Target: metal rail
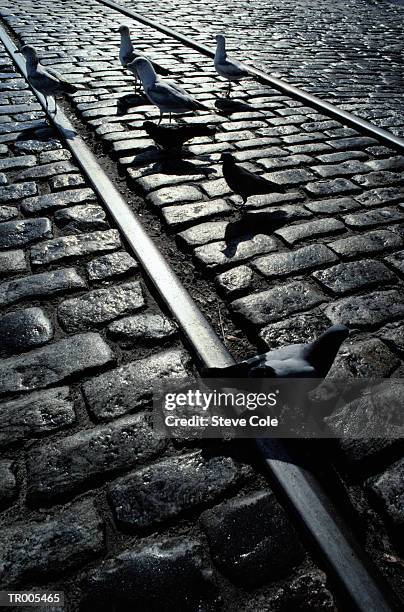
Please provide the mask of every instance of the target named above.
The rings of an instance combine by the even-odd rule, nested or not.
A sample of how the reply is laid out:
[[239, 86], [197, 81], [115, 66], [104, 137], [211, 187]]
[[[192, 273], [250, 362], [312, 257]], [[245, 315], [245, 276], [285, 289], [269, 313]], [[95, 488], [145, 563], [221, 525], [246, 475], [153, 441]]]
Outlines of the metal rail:
[[[297, 99], [325, 114], [355, 129], [359, 132], [379, 140], [384, 144], [399, 151], [404, 153], [404, 139], [359, 117], [321, 99], [307, 92], [250, 65], [241, 62], [244, 69], [261, 82], [267, 84], [290, 97]], [[216, 51], [188, 37], [167, 26], [162, 25], [110, 0], [96, 0], [99, 2], [163, 33], [198, 51], [204, 55], [213, 58]]]
[[[349, 610], [361, 612], [391, 612], [392, 608], [386, 600], [380, 586], [381, 582], [376, 570], [344, 525], [342, 518], [314, 474], [303, 467], [290, 455], [284, 443], [275, 439], [257, 441], [257, 447], [269, 472], [283, 495], [314, 543], [335, 578], [343, 597], [349, 604]], [[57, 128], [64, 141], [107, 210], [114, 219], [130, 249], [138, 260], [179, 325], [189, 344], [192, 352], [204, 367], [220, 367], [233, 364], [234, 360], [146, 232], [137, 217], [98, 163], [95, 157], [83, 140], [77, 133], [73, 125], [58, 105], [56, 118], [52, 116], [46, 108], [44, 97], [33, 88], [35, 94], [52, 124]], [[27, 77], [25, 63], [21, 56], [14, 54], [16, 47], [4, 28], [0, 24], [0, 39], [20, 71]]]

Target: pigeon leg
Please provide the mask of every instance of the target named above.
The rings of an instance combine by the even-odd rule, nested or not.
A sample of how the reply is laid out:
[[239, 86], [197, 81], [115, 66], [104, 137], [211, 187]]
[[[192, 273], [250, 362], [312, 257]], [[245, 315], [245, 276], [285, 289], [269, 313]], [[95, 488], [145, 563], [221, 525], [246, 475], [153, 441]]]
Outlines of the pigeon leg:
[[229, 81], [226, 97], [229, 98], [230, 98], [231, 86], [231, 82], [229, 79]]
[[170, 125], [172, 121], [172, 115], [173, 114], [169, 113], [169, 121]]
[[54, 116], [56, 116], [57, 112], [57, 108], [56, 97], [53, 97], [54, 105]]
[[160, 118], [158, 124], [159, 126], [163, 118], [163, 114], [161, 110], [160, 113]]
[[43, 96], [45, 97], [46, 109], [47, 111], [48, 109], [48, 98], [47, 96]]

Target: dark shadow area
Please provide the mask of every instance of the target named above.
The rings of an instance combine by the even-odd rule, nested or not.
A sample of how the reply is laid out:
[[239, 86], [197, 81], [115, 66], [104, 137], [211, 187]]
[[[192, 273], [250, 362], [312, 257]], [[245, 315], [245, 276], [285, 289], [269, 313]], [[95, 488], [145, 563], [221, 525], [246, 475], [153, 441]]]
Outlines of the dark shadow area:
[[263, 234], [270, 235], [275, 231], [287, 223], [294, 221], [290, 214], [283, 210], [275, 210], [273, 211], [246, 211], [239, 219], [230, 222], [226, 228], [224, 240], [227, 242], [235, 238], [244, 234], [249, 234], [252, 236], [258, 234]]
[[226, 98], [219, 98], [215, 101], [215, 105], [218, 110], [223, 114], [230, 115], [233, 113], [242, 112], [249, 112], [255, 109], [247, 103], [224, 97]]
[[117, 115], [123, 115], [127, 114], [128, 110], [133, 107], [148, 105], [152, 106], [147, 97], [142, 93], [140, 94], [128, 94], [121, 97], [117, 99]]

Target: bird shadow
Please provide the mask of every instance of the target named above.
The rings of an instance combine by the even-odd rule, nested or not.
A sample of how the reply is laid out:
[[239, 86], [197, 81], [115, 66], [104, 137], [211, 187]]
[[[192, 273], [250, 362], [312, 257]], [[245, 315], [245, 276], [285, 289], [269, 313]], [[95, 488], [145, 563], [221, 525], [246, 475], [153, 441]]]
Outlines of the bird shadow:
[[142, 93], [140, 94], [127, 94], [117, 99], [117, 115], [121, 116], [127, 114], [127, 111], [131, 108], [140, 106], [151, 105], [151, 104], [147, 97]]
[[248, 211], [239, 218], [234, 221], [230, 221], [226, 227], [224, 239], [226, 246], [222, 252], [226, 257], [231, 258], [236, 254], [238, 248], [241, 243], [252, 239], [255, 235], [260, 234], [270, 235], [291, 220], [290, 216], [286, 211], [280, 210], [275, 210], [271, 211], [257, 211], [259, 212]]
[[231, 115], [232, 113], [243, 112], [249, 112], [255, 108], [247, 103], [237, 100], [224, 97], [225, 98], [220, 98], [216, 99], [215, 104], [216, 108], [223, 114], [227, 115]]
[[164, 159], [156, 163], [153, 170], [163, 174], [174, 175], [198, 175], [207, 176], [211, 174], [216, 174], [216, 170], [208, 165], [195, 164], [181, 157], [173, 160], [170, 154], [170, 158]]

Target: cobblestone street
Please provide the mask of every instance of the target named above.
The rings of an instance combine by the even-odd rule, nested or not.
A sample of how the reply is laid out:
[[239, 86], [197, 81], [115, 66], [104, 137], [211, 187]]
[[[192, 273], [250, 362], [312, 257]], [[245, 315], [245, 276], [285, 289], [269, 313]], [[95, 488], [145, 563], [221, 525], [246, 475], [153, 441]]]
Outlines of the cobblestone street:
[[[0, 47], [0, 333], [3, 339], [0, 363], [0, 588], [50, 588], [66, 592], [68, 612], [140, 610], [144, 611], [343, 612], [332, 582], [264, 476], [251, 446], [242, 442], [171, 443], [158, 437], [150, 424], [150, 406], [154, 382], [197, 375], [189, 348], [85, 176], [49, 122], [23, 76], [16, 71], [6, 50]], [[404, 342], [402, 279], [403, 275], [404, 155], [253, 79], [236, 85], [233, 96], [246, 105], [240, 111], [218, 115], [214, 105], [224, 88], [209, 57], [94, 0], [3, 0], [2, 23], [19, 42], [35, 46], [43, 62], [85, 88], [65, 98], [62, 105], [129, 202], [235, 356], [313, 339], [334, 323], [346, 324], [352, 331], [330, 373], [338, 377], [402, 377]], [[404, 127], [402, 75], [404, 7], [386, 2], [355, 2], [348, 5], [296, 4], [285, 2], [273, 9], [259, 1], [226, 3], [175, 2], [154, 4], [141, 0], [132, 8], [212, 46], [215, 32], [225, 28], [236, 55], [400, 134]], [[404, 509], [395, 499], [404, 499], [403, 443], [395, 439], [353, 440], [332, 444], [332, 460], [345, 479], [342, 486], [362, 522], [362, 541], [397, 595], [404, 602], [403, 569], [399, 562]], [[187, 125], [202, 121], [217, 126], [216, 136], [196, 138], [186, 147], [184, 159], [171, 158], [156, 147], [143, 128], [144, 119], [158, 119], [158, 113], [146, 100], [132, 104], [134, 77], [118, 61], [119, 25], [128, 24], [136, 45], [169, 70], [172, 78], [213, 111], [179, 119]], [[234, 207], [236, 200], [222, 176], [220, 153], [230, 151], [243, 166], [275, 182], [277, 192], [248, 199], [250, 219], [264, 212], [283, 211], [282, 224], [247, 229]]]

